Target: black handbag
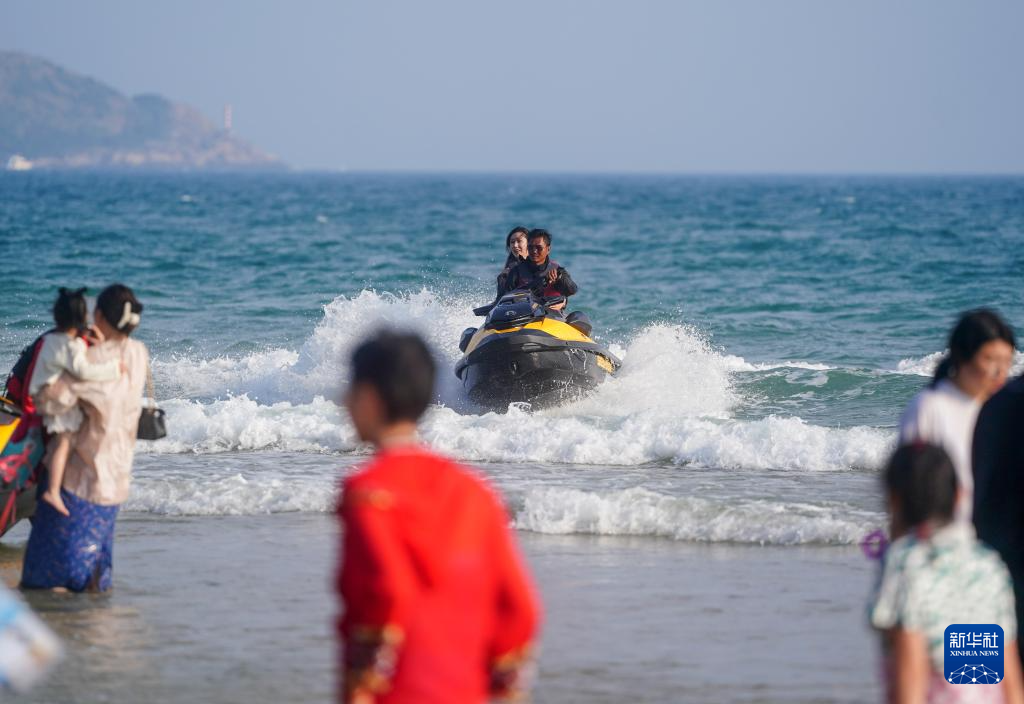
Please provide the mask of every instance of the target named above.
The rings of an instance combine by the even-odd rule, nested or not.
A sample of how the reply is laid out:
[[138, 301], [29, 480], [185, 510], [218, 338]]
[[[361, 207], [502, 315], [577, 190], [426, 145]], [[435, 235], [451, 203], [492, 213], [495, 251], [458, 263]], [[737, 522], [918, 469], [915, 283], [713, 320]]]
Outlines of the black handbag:
[[144, 405], [140, 414], [136, 438], [144, 440], [159, 440], [167, 435], [165, 419], [165, 412], [157, 406], [153, 379], [150, 367], [147, 364], [147, 382], [148, 406]]

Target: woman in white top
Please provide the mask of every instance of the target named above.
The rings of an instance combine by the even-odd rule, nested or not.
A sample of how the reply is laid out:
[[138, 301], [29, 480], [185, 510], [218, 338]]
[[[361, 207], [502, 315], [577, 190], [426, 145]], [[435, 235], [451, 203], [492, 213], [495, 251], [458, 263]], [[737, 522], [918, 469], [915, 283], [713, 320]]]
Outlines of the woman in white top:
[[949, 352], [939, 365], [931, 385], [917, 394], [910, 402], [900, 420], [899, 444], [904, 445], [919, 441], [929, 442], [945, 449], [952, 459], [961, 491], [956, 510], [956, 520], [970, 522], [973, 499], [973, 480], [971, 462], [972, 442], [976, 419], [982, 404], [1005, 384], [1013, 360], [1015, 342], [1012, 330], [994, 311], [978, 309], [965, 313], [954, 328], [949, 338]]
[[[103, 290], [97, 298], [94, 317], [97, 329], [103, 334], [104, 341], [90, 348], [87, 354], [92, 363], [117, 362], [124, 372], [112, 381], [84, 381], [63, 375], [40, 392], [41, 403], [62, 403], [65, 395], [77, 399], [84, 416], [74, 437], [59, 495], [71, 515], [60, 513], [47, 501], [38, 502], [23, 560], [22, 587], [33, 588], [106, 591], [112, 583], [112, 559], [116, 520], [120, 506], [128, 498], [135, 446], [149, 359], [145, 345], [130, 337], [140, 323], [143, 306], [128, 287], [116, 283]], [[46, 491], [47, 483], [56, 481], [43, 472], [40, 489]]]
[[[45, 334], [28, 386], [29, 397], [36, 397], [65, 373], [80, 381], [113, 381], [119, 377], [122, 365], [117, 359], [104, 362], [92, 362], [86, 357], [87, 345], [80, 336], [89, 331], [88, 314], [84, 288], [75, 290], [61, 288], [53, 309], [55, 329]], [[46, 431], [54, 436], [54, 446], [49, 467], [50, 477], [49, 489], [39, 497], [67, 516], [68, 511], [59, 493], [71, 446], [72, 438], [82, 424], [83, 414], [75, 398], [69, 397], [62, 403], [44, 403], [40, 405]], [[92, 339], [98, 342], [103, 340], [94, 333]]]

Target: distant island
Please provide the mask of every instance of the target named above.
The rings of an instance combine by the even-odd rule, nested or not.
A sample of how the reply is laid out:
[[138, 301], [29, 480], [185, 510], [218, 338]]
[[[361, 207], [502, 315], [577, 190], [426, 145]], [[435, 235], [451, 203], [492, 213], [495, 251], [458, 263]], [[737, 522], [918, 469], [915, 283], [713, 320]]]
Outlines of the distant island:
[[283, 162], [233, 135], [229, 129], [218, 127], [194, 108], [151, 93], [129, 97], [96, 80], [72, 72], [40, 58], [17, 52], [0, 51], [0, 170], [59, 169], [190, 170], [275, 170], [287, 168]]

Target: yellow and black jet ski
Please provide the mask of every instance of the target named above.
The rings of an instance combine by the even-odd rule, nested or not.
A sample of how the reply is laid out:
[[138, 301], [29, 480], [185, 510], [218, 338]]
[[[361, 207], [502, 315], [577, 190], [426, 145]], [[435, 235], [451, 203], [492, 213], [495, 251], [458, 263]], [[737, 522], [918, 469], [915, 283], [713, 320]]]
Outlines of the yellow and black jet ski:
[[495, 304], [476, 309], [477, 315], [486, 315], [485, 324], [479, 328], [467, 328], [462, 335], [459, 349], [465, 354], [455, 367], [455, 374], [461, 379], [470, 399], [479, 405], [496, 410], [505, 410], [511, 402], [525, 402], [536, 408], [553, 406], [580, 397], [617, 372], [621, 365], [620, 360], [590, 337], [592, 326], [585, 313], [574, 312], [565, 317], [550, 307], [566, 300], [561, 297], [542, 300], [528, 291], [517, 291], [501, 297]]
[[34, 515], [36, 500], [36, 469], [44, 453], [44, 438], [39, 416], [27, 417], [18, 405], [4, 396], [0, 396], [0, 537], [20, 520]]

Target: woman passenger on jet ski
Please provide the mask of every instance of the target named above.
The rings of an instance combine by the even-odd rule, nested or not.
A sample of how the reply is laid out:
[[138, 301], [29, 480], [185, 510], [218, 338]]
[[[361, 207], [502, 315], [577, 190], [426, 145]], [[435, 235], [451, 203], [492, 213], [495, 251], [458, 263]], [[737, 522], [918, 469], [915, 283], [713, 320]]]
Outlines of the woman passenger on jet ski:
[[527, 237], [529, 232], [528, 228], [517, 226], [510, 231], [506, 238], [506, 244], [507, 258], [502, 271], [497, 278], [497, 291], [499, 298], [505, 291], [506, 282], [511, 271], [520, 263], [527, 259]]
[[[528, 246], [528, 258], [510, 271], [502, 294], [517, 290], [529, 290], [537, 296], [544, 297], [563, 296], [567, 298], [577, 292], [578, 288], [566, 270], [549, 257], [552, 237], [549, 232], [543, 229], [534, 229], [527, 234]], [[562, 310], [565, 306], [564, 302], [550, 308], [554, 310]]]

